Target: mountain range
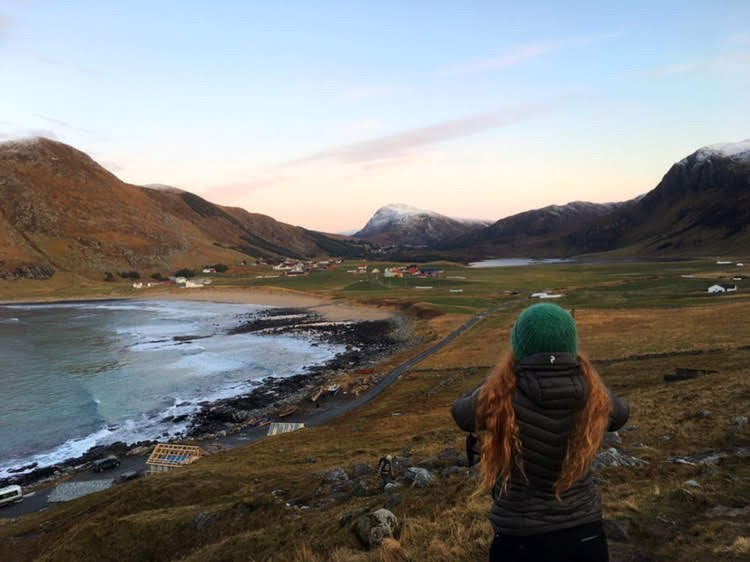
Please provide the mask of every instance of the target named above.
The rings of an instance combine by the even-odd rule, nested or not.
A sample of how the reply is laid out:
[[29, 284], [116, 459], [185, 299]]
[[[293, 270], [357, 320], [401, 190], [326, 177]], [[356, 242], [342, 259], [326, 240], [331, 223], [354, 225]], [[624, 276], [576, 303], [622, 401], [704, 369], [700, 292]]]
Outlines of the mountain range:
[[465, 257], [515, 257], [519, 256], [562, 257], [592, 253], [607, 253], [613, 256], [696, 256], [745, 253], [750, 244], [750, 139], [736, 143], [723, 143], [703, 147], [673, 165], [654, 189], [634, 199], [618, 203], [600, 204], [577, 202], [529, 211], [501, 219], [488, 227], [442, 244], [439, 248], [449, 255]]
[[492, 223], [447, 217], [434, 212], [398, 204], [383, 206], [353, 237], [310, 230], [239, 208], [217, 205], [180, 188], [158, 184], [139, 186], [125, 183], [82, 152], [64, 144], [43, 138], [0, 143], [0, 278], [46, 278], [56, 270], [100, 274], [105, 271], [165, 271], [211, 263], [237, 263], [249, 257], [308, 257], [328, 255], [396, 259], [449, 259], [464, 261], [489, 257], [564, 257], [593, 253], [619, 257], [675, 257], [740, 254], [750, 248], [750, 140], [705, 146], [674, 164], [654, 189], [632, 200], [606, 204], [579, 202], [549, 206], [506, 217]]
[[303, 257], [334, 254], [344, 256], [361, 255], [368, 250], [368, 243], [336, 235], [330, 235], [283, 223], [265, 215], [248, 212], [240, 208], [215, 205], [192, 193], [167, 186], [138, 186], [124, 183], [84, 153], [64, 144], [44, 138], [0, 143], [0, 277], [46, 277], [54, 270], [93, 272], [129, 270], [167, 271], [203, 263], [237, 263], [249, 257]]

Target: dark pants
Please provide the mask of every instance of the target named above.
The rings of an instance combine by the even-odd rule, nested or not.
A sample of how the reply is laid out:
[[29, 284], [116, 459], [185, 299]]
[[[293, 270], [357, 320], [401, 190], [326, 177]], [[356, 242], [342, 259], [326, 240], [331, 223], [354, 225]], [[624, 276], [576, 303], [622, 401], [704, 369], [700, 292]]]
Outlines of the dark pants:
[[513, 536], [496, 533], [490, 549], [490, 562], [500, 561], [507, 562], [609, 562], [609, 557], [606, 539], [601, 521], [562, 530], [540, 534], [525, 536]]

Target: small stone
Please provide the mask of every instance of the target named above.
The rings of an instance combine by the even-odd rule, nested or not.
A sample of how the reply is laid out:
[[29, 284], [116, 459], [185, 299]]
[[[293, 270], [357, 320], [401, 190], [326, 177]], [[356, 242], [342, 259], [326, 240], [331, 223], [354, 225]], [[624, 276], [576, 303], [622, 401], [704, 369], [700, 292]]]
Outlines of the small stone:
[[623, 427], [622, 427], [620, 431], [625, 432], [635, 431], [639, 429], [639, 426], [630, 424], [632, 425], [627, 425]]
[[702, 488], [702, 487], [695, 479], [691, 479], [689, 480], [684, 482], [684, 485], [696, 488]]
[[220, 518], [220, 513], [216, 512], [201, 512], [197, 514], [193, 520], [193, 525], [196, 530], [200, 530], [214, 522]]

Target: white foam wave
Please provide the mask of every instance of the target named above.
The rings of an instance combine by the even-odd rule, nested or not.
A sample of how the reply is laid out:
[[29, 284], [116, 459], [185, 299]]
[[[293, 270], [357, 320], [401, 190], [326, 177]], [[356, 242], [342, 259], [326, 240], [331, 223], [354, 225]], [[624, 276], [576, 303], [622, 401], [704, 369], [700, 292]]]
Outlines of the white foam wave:
[[20, 321], [20, 319], [15, 317], [11, 317], [6, 319], [0, 320], [0, 324], [4, 324], [19, 323]]

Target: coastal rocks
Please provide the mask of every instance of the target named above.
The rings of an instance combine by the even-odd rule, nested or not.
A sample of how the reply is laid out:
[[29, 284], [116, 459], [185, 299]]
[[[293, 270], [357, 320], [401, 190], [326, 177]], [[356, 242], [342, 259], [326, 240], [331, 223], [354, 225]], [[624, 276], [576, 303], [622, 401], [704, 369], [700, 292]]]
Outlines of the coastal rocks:
[[418, 467], [411, 467], [404, 473], [404, 479], [408, 481], [412, 482], [412, 487], [421, 488], [429, 487], [434, 482], [434, 476], [426, 469]]
[[143, 445], [145, 446], [140, 446], [132, 448], [127, 454], [129, 456], [141, 456], [145, 455], [150, 454], [154, 447], [153, 445]]
[[608, 449], [597, 453], [592, 463], [592, 469], [596, 470], [611, 467], [625, 467], [623, 466], [634, 467], [643, 466], [648, 464], [648, 462], [626, 454], [612, 447]]
[[355, 529], [356, 535], [364, 546], [369, 549], [380, 545], [385, 538], [394, 538], [398, 537], [400, 530], [400, 524], [396, 516], [390, 511], [384, 508], [376, 511], [368, 515], [360, 517], [357, 522]]

